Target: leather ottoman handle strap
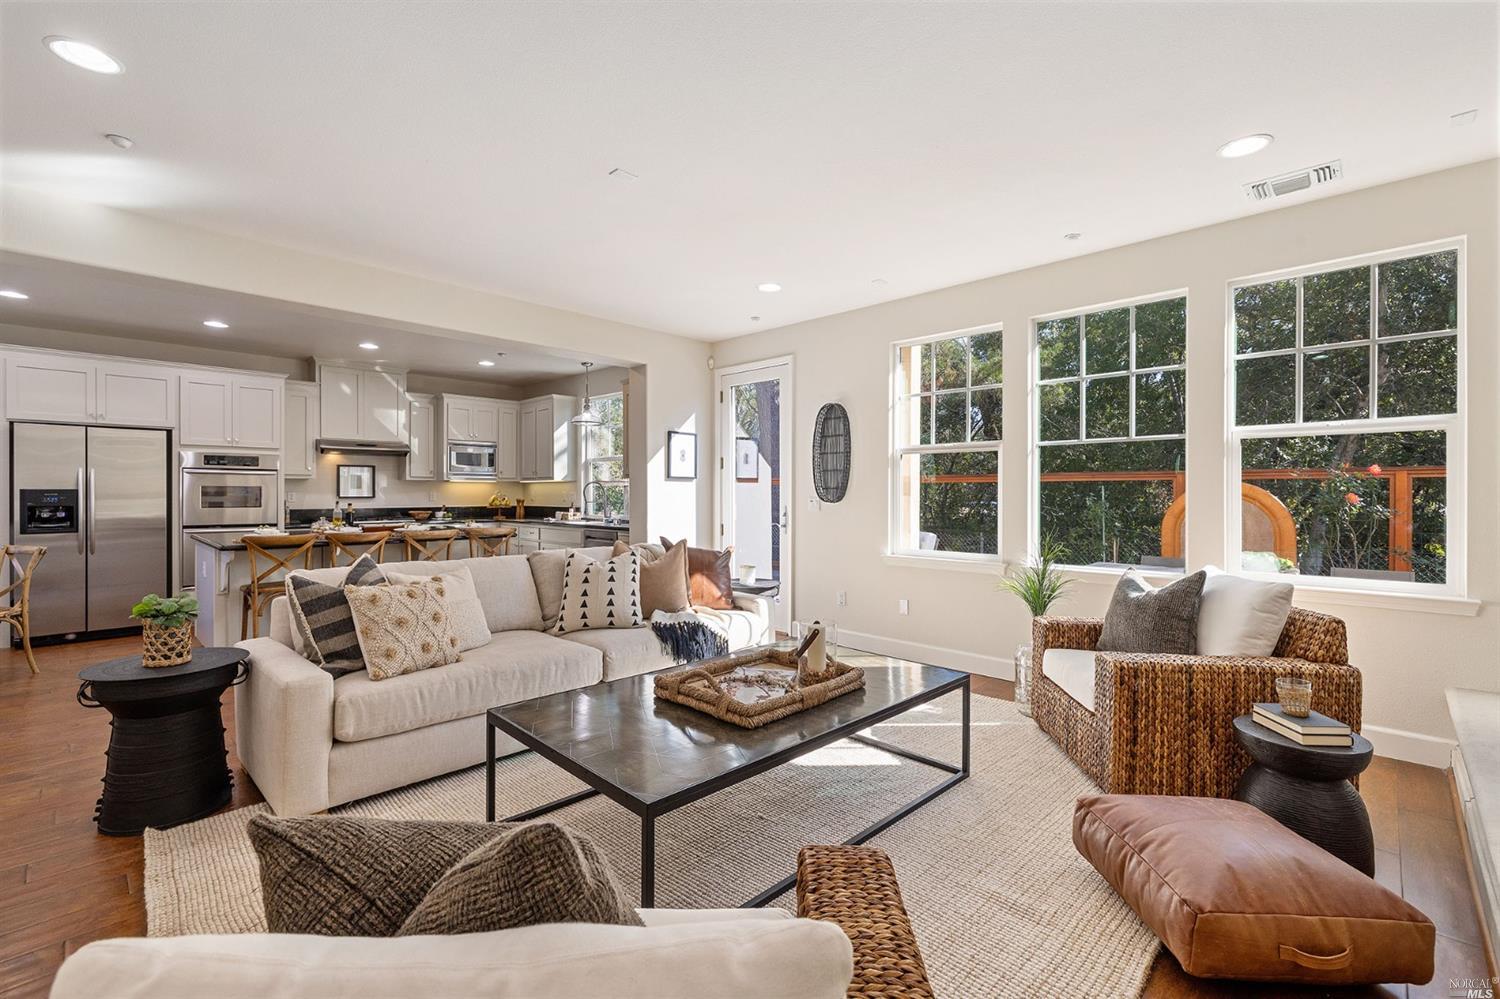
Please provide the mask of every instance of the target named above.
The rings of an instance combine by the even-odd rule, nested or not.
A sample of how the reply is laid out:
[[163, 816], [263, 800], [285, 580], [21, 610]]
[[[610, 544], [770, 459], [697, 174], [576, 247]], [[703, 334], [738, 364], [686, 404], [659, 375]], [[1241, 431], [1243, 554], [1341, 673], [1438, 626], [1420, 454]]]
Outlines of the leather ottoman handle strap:
[[1352, 946], [1337, 954], [1326, 956], [1320, 956], [1306, 953], [1283, 943], [1279, 948], [1279, 957], [1310, 969], [1321, 970], [1335, 970], [1345, 968], [1353, 963], [1353, 950]]

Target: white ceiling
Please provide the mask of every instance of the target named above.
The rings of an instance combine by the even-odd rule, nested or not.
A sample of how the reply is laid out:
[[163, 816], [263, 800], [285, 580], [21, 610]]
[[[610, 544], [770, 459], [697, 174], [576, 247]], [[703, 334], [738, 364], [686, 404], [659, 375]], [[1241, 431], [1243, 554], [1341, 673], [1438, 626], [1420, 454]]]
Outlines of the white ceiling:
[[[1496, 7], [1493, 3], [1241, 4], [779, 3], [237, 2], [3, 3], [0, 146], [8, 182], [677, 333], [714, 339], [836, 312], [1259, 211], [1240, 193], [1243, 182], [1341, 157], [1347, 178], [1296, 198], [1320, 197], [1497, 155]], [[64, 65], [41, 46], [55, 32], [99, 44], [127, 66], [122, 76], [102, 77]], [[1224, 140], [1261, 130], [1278, 136], [1268, 152], [1232, 162], [1213, 155]], [[135, 149], [121, 153], [99, 136], [112, 130], [135, 138]], [[1449, 115], [1477, 107], [1476, 124], [1451, 128]], [[633, 182], [606, 176], [616, 166], [639, 175]], [[785, 285], [775, 296], [755, 291], [766, 280]]]
[[[534, 346], [462, 333], [404, 325], [204, 287], [0, 252], [0, 286], [25, 291], [28, 300], [0, 299], [0, 323], [83, 332], [112, 337], [297, 359], [318, 358], [379, 362], [422, 374], [516, 386], [581, 374], [580, 360], [591, 360], [602, 366], [620, 363], [608, 357], [539, 352]], [[207, 318], [229, 323], [229, 329], [215, 330], [201, 325]], [[362, 342], [373, 342], [381, 348], [370, 352], [357, 346]], [[479, 366], [479, 360], [494, 360], [494, 367]]]

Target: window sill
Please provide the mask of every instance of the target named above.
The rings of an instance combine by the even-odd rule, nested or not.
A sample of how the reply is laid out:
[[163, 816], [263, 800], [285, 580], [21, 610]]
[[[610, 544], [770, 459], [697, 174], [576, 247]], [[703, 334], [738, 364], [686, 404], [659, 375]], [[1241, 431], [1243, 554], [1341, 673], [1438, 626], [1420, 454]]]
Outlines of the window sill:
[[932, 555], [920, 555], [884, 553], [881, 557], [884, 564], [904, 568], [914, 568], [974, 573], [993, 575], [1002, 571], [1006, 564], [999, 556], [967, 559]]
[[1422, 613], [1470, 617], [1477, 616], [1482, 605], [1480, 600], [1449, 595], [1437, 595], [1359, 590], [1311, 585], [1296, 585], [1294, 601], [1298, 606], [1312, 605], [1311, 610], [1323, 605], [1366, 607], [1412, 613]]

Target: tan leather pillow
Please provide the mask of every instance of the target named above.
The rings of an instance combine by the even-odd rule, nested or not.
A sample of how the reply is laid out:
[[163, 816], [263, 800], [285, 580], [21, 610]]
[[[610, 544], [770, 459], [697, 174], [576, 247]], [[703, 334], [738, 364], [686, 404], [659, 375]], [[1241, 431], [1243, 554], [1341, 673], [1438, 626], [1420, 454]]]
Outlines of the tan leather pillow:
[[[687, 547], [687, 561], [689, 581], [689, 598], [692, 605], [716, 609], [732, 609], [734, 605], [732, 586], [733, 546], [720, 551]], [[673, 548], [673, 543], [663, 536], [660, 543], [666, 548]], [[685, 540], [677, 544], [687, 545]]]
[[643, 615], [648, 619], [657, 609], [668, 613], [686, 611], [690, 608], [687, 546], [685, 541], [666, 548], [663, 554], [654, 554], [654, 546], [646, 545], [631, 546], [622, 541], [616, 541], [610, 557], [618, 557], [634, 548], [641, 555], [641, 574], [640, 591]]
[[1175, 955], [1185, 971], [1199, 977], [1324, 984], [1427, 983], [1434, 974], [1435, 927], [1425, 915], [1388, 889], [1248, 804], [1224, 799], [1160, 796], [1100, 795], [1079, 799], [1073, 818], [1073, 844]]

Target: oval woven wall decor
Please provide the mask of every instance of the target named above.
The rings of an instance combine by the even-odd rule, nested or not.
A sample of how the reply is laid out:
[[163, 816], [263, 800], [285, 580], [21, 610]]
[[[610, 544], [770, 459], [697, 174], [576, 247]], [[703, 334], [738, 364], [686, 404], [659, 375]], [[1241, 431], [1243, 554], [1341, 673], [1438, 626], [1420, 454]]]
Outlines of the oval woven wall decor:
[[837, 503], [844, 498], [849, 483], [851, 452], [851, 432], [849, 416], [844, 406], [837, 403], [829, 403], [822, 406], [816, 417], [812, 445], [813, 480], [817, 496], [822, 502]]

